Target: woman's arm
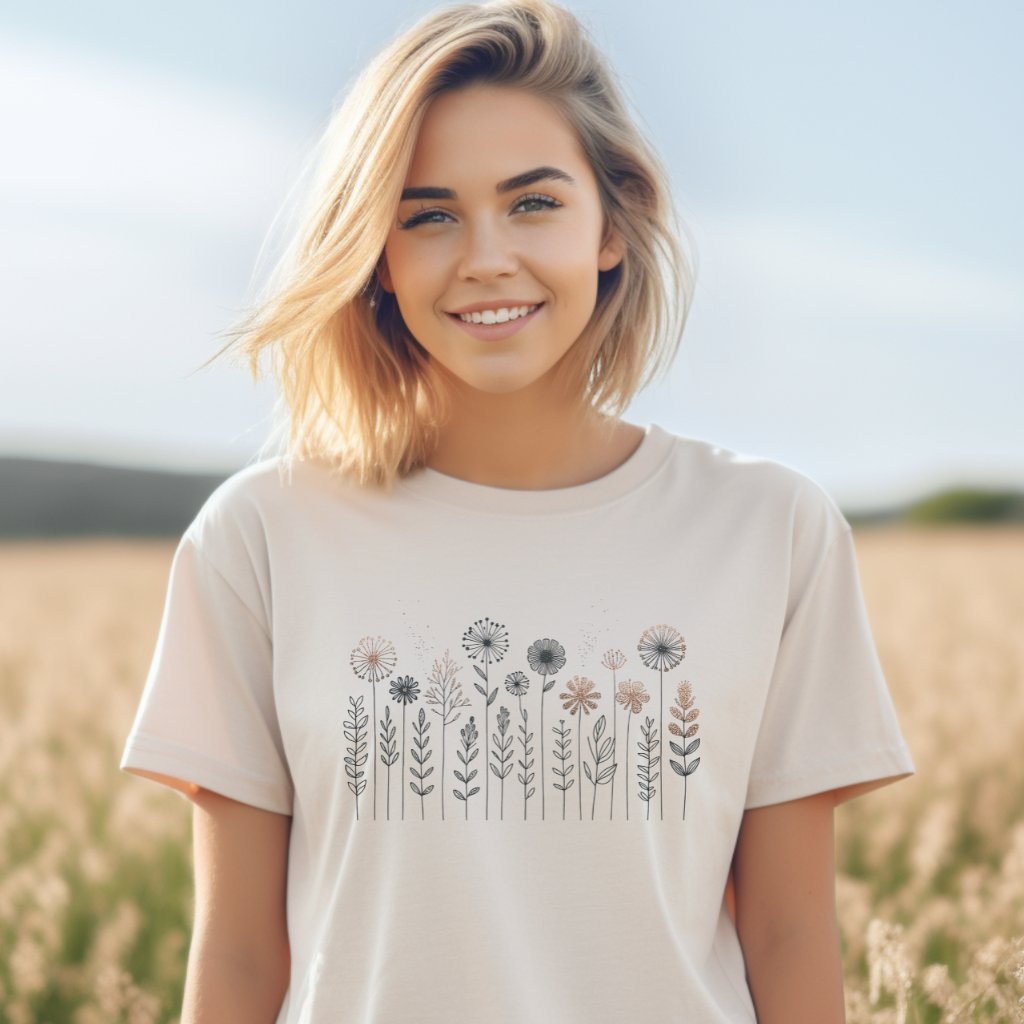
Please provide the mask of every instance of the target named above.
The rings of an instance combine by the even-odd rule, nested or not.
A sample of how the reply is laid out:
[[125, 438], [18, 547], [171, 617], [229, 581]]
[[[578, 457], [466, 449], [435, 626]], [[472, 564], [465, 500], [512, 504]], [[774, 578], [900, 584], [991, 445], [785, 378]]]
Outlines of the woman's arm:
[[845, 1024], [845, 1015], [840, 942], [835, 900], [834, 793], [826, 792], [795, 800], [749, 810], [744, 813], [733, 862], [737, 929], [747, 968], [747, 977], [759, 1024]]
[[290, 960], [286, 918], [286, 877], [291, 817], [263, 810], [203, 788], [192, 794], [195, 889], [195, 920], [187, 970], [181, 1024], [274, 1024], [289, 984]]

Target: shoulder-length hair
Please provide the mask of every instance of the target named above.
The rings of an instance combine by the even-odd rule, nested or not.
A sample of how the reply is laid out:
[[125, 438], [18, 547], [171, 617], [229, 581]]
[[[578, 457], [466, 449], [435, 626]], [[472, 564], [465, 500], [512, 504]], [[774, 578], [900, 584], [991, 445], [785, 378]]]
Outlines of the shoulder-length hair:
[[679, 243], [679, 224], [666, 171], [630, 115], [613, 71], [574, 14], [550, 0], [496, 0], [442, 8], [428, 15], [389, 43], [363, 71], [330, 119], [315, 149], [320, 155], [298, 225], [261, 298], [227, 335], [233, 339], [212, 358], [233, 347], [247, 358], [254, 380], [258, 380], [260, 354], [269, 348], [287, 439], [280, 462], [290, 471], [293, 460], [320, 459], [341, 475], [384, 487], [426, 462], [450, 409], [446, 385], [425, 350], [406, 328], [393, 295], [383, 290], [376, 275], [427, 105], [440, 93], [479, 82], [528, 90], [552, 103], [574, 129], [596, 177], [606, 222], [625, 242], [625, 256], [615, 268], [599, 274], [596, 308], [585, 330], [551, 372], [557, 392], [614, 420], [675, 356], [692, 301], [695, 274]]

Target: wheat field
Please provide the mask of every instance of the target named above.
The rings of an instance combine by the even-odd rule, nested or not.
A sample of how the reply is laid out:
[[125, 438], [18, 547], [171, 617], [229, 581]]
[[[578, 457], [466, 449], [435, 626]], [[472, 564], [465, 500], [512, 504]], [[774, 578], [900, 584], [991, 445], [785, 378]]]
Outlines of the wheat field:
[[[190, 804], [156, 784], [120, 773], [117, 767], [155, 642], [174, 545], [165, 541], [100, 541], [0, 543], [0, 1021], [10, 1024], [161, 1024], [178, 1021], [191, 921]], [[917, 769], [916, 775], [837, 808], [837, 890], [849, 1024], [932, 1024], [969, 1021], [1024, 1022], [1024, 531], [1017, 528], [895, 527], [855, 531], [863, 588], [879, 652]]]

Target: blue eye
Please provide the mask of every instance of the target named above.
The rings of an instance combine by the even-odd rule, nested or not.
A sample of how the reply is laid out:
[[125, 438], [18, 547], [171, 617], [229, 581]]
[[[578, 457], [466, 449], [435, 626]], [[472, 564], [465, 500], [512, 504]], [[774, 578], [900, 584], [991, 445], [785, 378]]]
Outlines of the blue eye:
[[420, 223], [431, 222], [438, 223], [438, 221], [431, 221], [430, 219], [435, 216], [447, 216], [444, 211], [438, 210], [427, 210], [421, 211], [404, 221], [399, 222], [399, 228], [404, 230], [415, 226]]
[[[522, 211], [528, 213], [552, 209], [562, 206], [563, 204], [549, 196], [538, 193], [531, 193], [518, 198], [511, 210], [515, 210], [528, 203], [539, 204], [533, 209], [527, 209]], [[403, 230], [411, 228], [423, 223], [443, 223], [443, 220], [433, 218], [446, 218], [450, 215], [439, 209], [428, 209], [420, 211], [404, 221], [399, 222], [398, 227]]]
[[561, 203], [551, 197], [538, 193], [531, 193], [522, 197], [515, 203], [516, 207], [523, 203], [531, 202], [540, 204], [542, 209], [553, 209], [562, 205]]

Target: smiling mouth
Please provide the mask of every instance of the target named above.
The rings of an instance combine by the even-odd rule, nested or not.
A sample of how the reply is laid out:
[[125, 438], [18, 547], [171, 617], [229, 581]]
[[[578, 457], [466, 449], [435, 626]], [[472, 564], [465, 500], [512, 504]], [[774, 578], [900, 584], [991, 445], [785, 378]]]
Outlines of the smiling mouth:
[[[483, 342], [499, 342], [512, 337], [531, 324], [544, 308], [544, 302], [525, 307], [529, 311], [524, 315], [518, 315], [514, 317], [508, 317], [500, 321], [496, 319], [496, 310], [487, 310], [489, 322], [484, 321], [481, 314], [468, 314], [446, 313], [461, 331]], [[478, 316], [479, 322], [473, 320], [473, 316]]]
[[452, 318], [468, 324], [496, 325], [515, 321], [531, 314], [541, 307], [544, 303], [538, 303], [514, 307], [502, 307], [469, 313], [447, 313]]

